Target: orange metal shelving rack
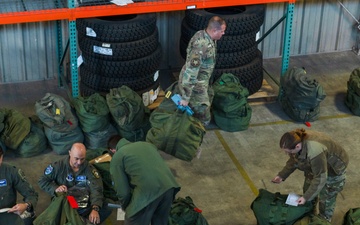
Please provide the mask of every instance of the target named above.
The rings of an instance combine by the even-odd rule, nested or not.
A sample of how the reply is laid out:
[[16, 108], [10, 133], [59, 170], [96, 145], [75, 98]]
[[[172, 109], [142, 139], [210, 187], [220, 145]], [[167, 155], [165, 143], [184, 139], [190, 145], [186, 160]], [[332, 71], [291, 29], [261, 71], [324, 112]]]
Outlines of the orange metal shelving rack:
[[31, 10], [26, 9], [17, 11], [7, 12], [3, 12], [0, 6], [0, 25], [7, 24], [23, 23], [47, 21], [58, 20], [74, 20], [78, 18], [84, 18], [106, 16], [126, 14], [132, 14], [156, 12], [176, 11], [180, 10], [220, 7], [238, 5], [263, 4], [284, 2], [295, 3], [295, 0], [156, 0], [144, 2], [137, 2], [123, 6], [119, 6], [114, 4], [100, 5], [95, 4], [81, 7], [64, 7], [56, 8], [58, 7], [43, 9], [42, 2], [47, 0], [33, 0], [31, 4], [33, 5]]
[[[273, 3], [288, 3], [288, 8], [286, 16], [286, 25], [284, 42], [282, 73], [287, 70], [289, 58], [290, 39], [291, 35], [293, 12], [295, 0], [146, 0], [142, 2], [136, 2], [123, 6], [119, 6], [111, 3], [107, 0], [92, 1], [95, 3], [90, 3], [85, 6], [77, 6], [76, 2], [80, 0], [55, 0], [51, 1], [47, 0], [0, 0], [0, 25], [36, 22], [69, 20], [69, 43], [65, 49], [65, 54], [68, 46], [70, 50], [71, 79], [72, 87], [71, 95], [76, 98], [79, 94], [78, 84], [77, 51], [76, 19], [81, 18], [85, 18], [106, 16], [158, 12], [176, 11], [183, 10], [222, 7], [238, 5], [266, 4]], [[62, 66], [64, 55], [59, 55], [59, 76], [62, 76], [63, 71]], [[58, 38], [58, 45], [61, 44], [61, 34]], [[58, 46], [59, 52], [64, 50]]]

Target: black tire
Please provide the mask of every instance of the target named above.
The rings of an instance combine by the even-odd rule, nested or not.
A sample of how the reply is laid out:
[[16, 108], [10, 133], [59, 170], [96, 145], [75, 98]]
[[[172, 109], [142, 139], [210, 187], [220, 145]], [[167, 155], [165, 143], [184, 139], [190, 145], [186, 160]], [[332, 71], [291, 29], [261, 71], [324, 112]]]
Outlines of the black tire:
[[248, 89], [250, 95], [254, 94], [256, 92], [261, 88], [263, 80], [262, 55], [261, 51], [258, 50], [258, 56], [250, 63], [246, 65], [238, 67], [225, 69], [214, 69], [213, 75], [214, 79], [213, 81], [217, 80], [223, 73], [231, 73], [239, 78], [241, 84]]
[[238, 52], [224, 53], [217, 53], [216, 56], [216, 60], [215, 69], [220, 69], [237, 67], [248, 64], [249, 63], [253, 61], [258, 55], [258, 49], [256, 44], [248, 49], [243, 50]]
[[[105, 42], [127, 42], [139, 40], [149, 36], [153, 33], [156, 27], [156, 13], [148, 13], [144, 14], [134, 14], [114, 16], [101, 17], [93, 18], [84, 18], [76, 20], [76, 25], [78, 33], [83, 36], [92, 39]], [[94, 32], [89, 32], [96, 35], [88, 35], [87, 29], [90, 29]]]
[[87, 56], [86, 58], [84, 55], [84, 63], [80, 66], [84, 68], [100, 76], [107, 77], [121, 77], [125, 79], [129, 78], [130, 79], [141, 77], [145, 74], [149, 74], [153, 73], [158, 70], [161, 62], [162, 53], [160, 44], [158, 47], [153, 53], [148, 56], [142, 58], [126, 61], [106, 61]]
[[[244, 50], [249, 48], [255, 45], [256, 43], [256, 31], [253, 31], [248, 33], [240, 35], [236, 35], [230, 36], [226, 34], [219, 40], [217, 42], [217, 51], [218, 53], [227, 52], [236, 52]], [[185, 19], [183, 19], [181, 27], [181, 39], [187, 44], [195, 33], [198, 31], [192, 28], [187, 24]], [[186, 52], [186, 48], [182, 51]]]
[[125, 79], [121, 76], [117, 77], [104, 77], [90, 71], [84, 69], [80, 71], [81, 81], [81, 83], [85, 84], [88, 87], [100, 92], [107, 92], [112, 88], [116, 88], [125, 85], [132, 89], [132, 90], [137, 91], [143, 90], [150, 86], [151, 86], [156, 82], [154, 79], [154, 73], [147, 74], [142, 76], [143, 77], [138, 77], [134, 79]]
[[193, 29], [198, 30], [205, 29], [210, 18], [216, 15], [220, 16], [222, 18], [226, 21], [227, 27], [224, 34], [231, 35], [240, 35], [259, 30], [264, 21], [265, 15], [265, 4], [258, 4], [256, 5], [251, 5], [231, 6], [227, 7], [211, 8], [191, 10], [185, 10], [185, 17], [186, 21]]
[[139, 40], [128, 42], [117, 42], [119, 43], [103, 42], [88, 38], [85, 36], [80, 34], [78, 35], [79, 39], [79, 47], [83, 55], [90, 56], [94, 58], [109, 61], [126, 61], [139, 58], [142, 58], [149, 55], [154, 52], [157, 48], [159, 44], [158, 39], [158, 31], [157, 26], [153, 33], [149, 36]]
[[[104, 97], [106, 97], [106, 94], [108, 94], [110, 90], [106, 91], [99, 91], [92, 88], [88, 86], [82, 82], [80, 82], [80, 95], [86, 97], [84, 96], [89, 96], [95, 93], [98, 93]], [[159, 78], [158, 80], [153, 83], [153, 84], [146, 88], [141, 90], [136, 91], [140, 96], [144, 93], [147, 92], [152, 89], [155, 90], [160, 85]]]
[[[237, 67], [248, 64], [249, 63], [255, 59], [258, 55], [258, 50], [257, 45], [253, 45], [253, 46], [247, 49], [241, 51], [235, 52], [225, 53], [217, 52], [216, 55], [216, 61], [215, 70], [216, 68], [220, 69]], [[180, 39], [180, 53], [182, 57], [186, 60], [186, 53], [187, 43], [182, 39]]]

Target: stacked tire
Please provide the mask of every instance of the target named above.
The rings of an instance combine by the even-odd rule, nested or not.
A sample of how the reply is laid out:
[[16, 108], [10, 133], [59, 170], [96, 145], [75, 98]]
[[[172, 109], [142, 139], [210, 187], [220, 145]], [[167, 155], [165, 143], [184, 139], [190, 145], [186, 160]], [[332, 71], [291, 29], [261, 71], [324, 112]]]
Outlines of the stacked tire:
[[94, 18], [78, 19], [76, 25], [78, 36], [78, 45], [82, 54], [83, 62], [80, 68], [80, 91], [82, 96], [89, 96], [94, 93], [99, 93], [106, 96], [110, 89], [119, 87], [125, 85], [140, 94], [144, 93], [151, 89], [155, 90], [159, 86], [159, 82], [155, 74], [159, 67], [161, 62], [162, 51], [158, 36], [158, 29], [156, 25], [156, 13], [149, 13], [147, 14], [136, 14], [115, 16]]
[[250, 95], [256, 92], [261, 88], [263, 80], [262, 59], [262, 53], [258, 49], [256, 41], [256, 35], [264, 21], [265, 15], [265, 4], [250, 5], [203, 9], [191, 10], [186, 10], [184, 18], [181, 25], [180, 52], [183, 58], [186, 59], [186, 48], [192, 36], [199, 30], [205, 29], [210, 18], [217, 15], [224, 19], [227, 25], [224, 36], [217, 43], [217, 50], [216, 63], [213, 75], [213, 82], [217, 79], [224, 73], [231, 73], [238, 77], [242, 85], [248, 89]]

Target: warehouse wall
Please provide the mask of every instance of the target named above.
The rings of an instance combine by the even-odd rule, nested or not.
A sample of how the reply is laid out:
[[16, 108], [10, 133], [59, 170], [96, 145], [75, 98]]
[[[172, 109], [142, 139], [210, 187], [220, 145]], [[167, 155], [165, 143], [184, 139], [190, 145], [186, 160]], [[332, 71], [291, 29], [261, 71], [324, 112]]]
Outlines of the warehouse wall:
[[55, 22], [45, 22], [41, 23], [32, 23], [8, 25], [4, 25], [0, 26], [0, 83], [6, 83], [27, 81], [42, 80], [52, 78], [58, 74], [56, 44], [56, 33]]
[[[50, 79], [58, 75], [56, 22], [43, 22], [26, 24], [4, 25], [0, 26], [0, 83], [6, 83]], [[358, 40], [360, 32], [356, 27], [356, 21], [340, 5], [337, 0], [297, 0], [295, 5], [290, 54], [292, 56], [351, 50]], [[181, 21], [184, 15], [184, 11], [158, 13], [159, 38], [163, 49], [163, 61], [160, 69], [174, 69], [181, 68], [184, 60], [180, 56], [178, 43], [181, 33]], [[282, 56], [285, 27], [285, 23], [281, 23], [259, 44], [259, 48], [263, 53], [263, 58], [276, 58]], [[259, 32], [260, 38], [287, 12], [287, 3], [275, 3], [267, 5], [265, 21]], [[360, 20], [360, 2], [356, 0], [343, 0], [342, 2], [352, 15]], [[63, 21], [63, 48], [68, 37], [66, 21]]]

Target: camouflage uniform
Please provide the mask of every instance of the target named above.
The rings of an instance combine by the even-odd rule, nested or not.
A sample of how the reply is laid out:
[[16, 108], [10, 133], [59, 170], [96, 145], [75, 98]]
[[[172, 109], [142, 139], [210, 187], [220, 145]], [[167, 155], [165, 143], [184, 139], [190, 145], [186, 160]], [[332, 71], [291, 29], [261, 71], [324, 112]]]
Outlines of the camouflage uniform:
[[[25, 202], [30, 202], [34, 209], [36, 205], [38, 200], [38, 193], [34, 189], [30, 183], [28, 183], [22, 170], [8, 164], [2, 163], [0, 167], [0, 208], [10, 208], [17, 204], [17, 191], [24, 197], [23, 200]], [[23, 222], [18, 215], [11, 213], [0, 213], [0, 221], [4, 221], [6, 220], [8, 224], [23, 224]]]
[[278, 175], [284, 180], [293, 172], [297, 169], [304, 171], [305, 179], [303, 189], [304, 192], [303, 197], [308, 201], [315, 200], [318, 196], [319, 204], [319, 212], [321, 216], [330, 221], [334, 212], [337, 194], [342, 190], [345, 183], [346, 174], [346, 170], [349, 160], [346, 151], [329, 137], [321, 133], [313, 131], [307, 131], [308, 136], [302, 143], [302, 150], [298, 153], [289, 155], [290, 157], [282, 171], [280, 171]]
[[187, 57], [186, 62], [179, 75], [179, 88], [182, 99], [188, 101], [190, 106], [194, 112], [194, 116], [200, 119], [204, 123], [209, 123], [211, 119], [210, 110], [211, 103], [214, 95], [213, 91], [209, 83], [211, 77], [216, 63], [216, 42], [207, 34], [205, 30], [202, 30], [195, 33], [195, 34], [191, 39], [187, 48]]

